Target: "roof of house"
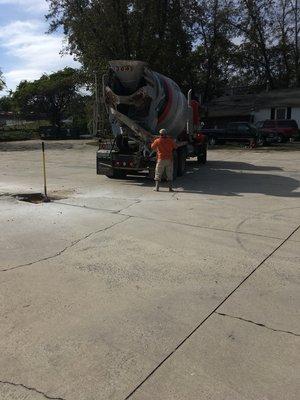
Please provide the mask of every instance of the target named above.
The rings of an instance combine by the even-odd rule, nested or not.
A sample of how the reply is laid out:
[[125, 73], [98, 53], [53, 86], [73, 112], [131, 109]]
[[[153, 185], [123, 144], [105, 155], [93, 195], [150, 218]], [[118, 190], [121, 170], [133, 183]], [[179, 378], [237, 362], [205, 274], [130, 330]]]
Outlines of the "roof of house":
[[215, 99], [204, 106], [206, 108], [210, 117], [220, 117], [231, 116], [248, 115], [263, 108], [284, 107], [300, 107], [300, 88], [294, 88], [292, 89], [287, 89], [267, 91], [255, 94], [235, 95], [225, 95]]

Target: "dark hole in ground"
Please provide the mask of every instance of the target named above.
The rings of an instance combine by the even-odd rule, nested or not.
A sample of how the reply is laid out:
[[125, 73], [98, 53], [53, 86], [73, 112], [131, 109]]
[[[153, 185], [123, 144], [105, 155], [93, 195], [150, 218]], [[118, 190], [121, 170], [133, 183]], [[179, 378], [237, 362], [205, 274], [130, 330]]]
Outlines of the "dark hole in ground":
[[[42, 193], [27, 193], [25, 194], [19, 194], [13, 195], [17, 200], [32, 203], [37, 204], [45, 202], [50, 202], [52, 198], [48, 197], [49, 198], [45, 197]], [[56, 197], [55, 199], [57, 199]]]

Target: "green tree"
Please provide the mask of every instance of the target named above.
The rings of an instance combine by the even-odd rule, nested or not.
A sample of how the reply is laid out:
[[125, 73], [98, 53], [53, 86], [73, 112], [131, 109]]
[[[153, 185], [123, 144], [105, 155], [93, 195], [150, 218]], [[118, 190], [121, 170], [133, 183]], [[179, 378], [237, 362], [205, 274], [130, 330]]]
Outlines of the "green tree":
[[21, 82], [16, 89], [13, 95], [13, 100], [18, 110], [22, 113], [34, 112], [37, 113], [44, 113], [48, 115], [52, 125], [60, 129], [63, 117], [68, 113], [72, 106], [81, 96], [78, 90], [82, 82], [82, 77], [79, 71], [69, 68], [64, 68], [66, 69], [48, 75], [44, 74], [41, 78], [32, 82], [24, 81]]
[[206, 101], [216, 95], [221, 94], [223, 89], [227, 85], [231, 75], [232, 69], [231, 56], [234, 46], [232, 40], [234, 36], [234, 31], [230, 23], [232, 12], [232, 5], [231, 1], [217, 0], [200, 0], [196, 2], [193, 11], [194, 15], [193, 24], [194, 35], [197, 39], [196, 41], [197, 45], [193, 53], [195, 69], [193, 77], [196, 77], [196, 84], [202, 95], [203, 100]]
[[250, 57], [256, 56], [257, 61], [254, 70], [255, 68], [257, 82], [264, 82], [269, 84], [271, 88], [275, 87], [275, 81], [274, 72], [272, 68], [272, 54], [271, 47], [273, 31], [272, 27], [273, 23], [270, 11], [272, 0], [238, 0], [235, 12], [235, 19], [233, 23], [234, 28], [236, 28], [242, 42], [240, 48], [241, 54], [238, 60], [241, 60], [242, 64], [237, 66], [243, 69], [244, 65], [244, 60]]
[[273, 4], [272, 12], [273, 18], [273, 37], [275, 41], [274, 54], [277, 58], [277, 63], [273, 66], [275, 66], [279, 81], [281, 80], [284, 86], [300, 85], [300, 66], [299, 43], [299, 38], [300, 26], [299, 22], [300, 12], [299, 4], [298, 0], [275, 0]]
[[63, 27], [68, 40], [68, 51], [81, 61], [86, 69], [93, 72], [102, 71], [106, 66], [109, 59], [140, 59], [149, 63], [151, 67], [165, 73], [169, 74], [177, 80], [185, 82], [190, 70], [190, 57], [192, 45], [192, 38], [188, 31], [189, 15], [188, 11], [194, 0], [136, 0], [132, 1], [124, 0], [78, 0], [73, 2], [65, 0], [49, 0], [50, 11], [47, 17], [50, 23], [50, 32]]
[[6, 96], [2, 96], [0, 99], [0, 111], [6, 111], [4, 112], [13, 111], [14, 107], [14, 106], [11, 94]]
[[228, 85], [260, 86], [273, 88], [300, 85], [300, 61], [298, 37], [300, 32], [298, 0], [130, 0], [49, 0], [49, 13], [47, 17], [52, 31], [63, 28], [68, 44], [66, 49], [82, 63], [91, 80], [95, 72], [101, 73], [106, 71], [108, 59], [138, 59], [148, 62], [150, 67], [171, 77], [185, 90], [191, 87], [202, 94], [205, 101], [215, 96], [221, 94]]

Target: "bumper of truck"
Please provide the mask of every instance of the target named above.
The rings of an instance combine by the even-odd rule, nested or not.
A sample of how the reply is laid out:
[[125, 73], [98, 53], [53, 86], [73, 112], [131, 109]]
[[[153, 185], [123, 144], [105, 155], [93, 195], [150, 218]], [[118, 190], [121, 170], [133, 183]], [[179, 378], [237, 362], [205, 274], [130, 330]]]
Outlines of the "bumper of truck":
[[97, 152], [97, 174], [100, 175], [113, 176], [114, 171], [124, 171], [128, 173], [134, 174], [149, 169], [149, 161], [144, 160], [141, 156], [134, 154], [121, 154], [117, 153], [105, 152], [102, 150]]

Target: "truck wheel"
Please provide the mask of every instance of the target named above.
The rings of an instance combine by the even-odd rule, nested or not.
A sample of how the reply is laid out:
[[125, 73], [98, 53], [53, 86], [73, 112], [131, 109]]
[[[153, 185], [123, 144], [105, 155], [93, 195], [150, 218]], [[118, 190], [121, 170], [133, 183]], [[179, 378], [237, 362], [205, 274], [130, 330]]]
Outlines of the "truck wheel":
[[177, 171], [177, 176], [183, 176], [185, 172], [186, 166], [186, 150], [185, 148], [181, 148], [177, 150], [178, 159], [178, 163], [177, 161], [178, 166]]
[[266, 146], [267, 142], [267, 141], [261, 138], [258, 138], [256, 141], [256, 145], [259, 146]]
[[207, 160], [207, 148], [205, 145], [205, 147], [199, 155], [198, 153], [197, 160], [198, 164], [206, 164]]
[[285, 143], [286, 140], [282, 134], [279, 134], [278, 137], [278, 143]]
[[208, 142], [210, 146], [212, 146], [216, 145], [216, 138], [212, 136], [210, 137], [209, 138]]

